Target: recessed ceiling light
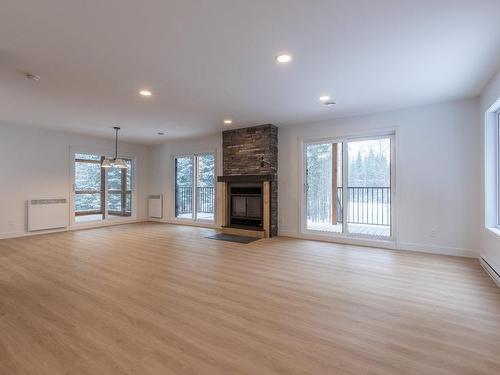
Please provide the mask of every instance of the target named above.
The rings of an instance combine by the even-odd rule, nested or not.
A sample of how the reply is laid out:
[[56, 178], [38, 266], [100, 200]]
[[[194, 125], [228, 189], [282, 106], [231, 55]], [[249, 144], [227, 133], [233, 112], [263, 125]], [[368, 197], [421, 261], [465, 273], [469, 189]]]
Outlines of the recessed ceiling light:
[[292, 56], [287, 54], [281, 54], [276, 57], [276, 61], [279, 63], [287, 63], [291, 61], [292, 60]]
[[148, 90], [141, 90], [140, 92], [139, 90], [139, 94], [142, 96], [146, 96], [147, 97], [152, 96], [152, 92]]
[[331, 100], [331, 97], [326, 95], [322, 95], [324, 96], [320, 96], [319, 100], [322, 102], [327, 102]]
[[224, 124], [228, 124], [226, 125], [232, 124], [232, 120], [230, 119], [225, 119], [224, 122]]

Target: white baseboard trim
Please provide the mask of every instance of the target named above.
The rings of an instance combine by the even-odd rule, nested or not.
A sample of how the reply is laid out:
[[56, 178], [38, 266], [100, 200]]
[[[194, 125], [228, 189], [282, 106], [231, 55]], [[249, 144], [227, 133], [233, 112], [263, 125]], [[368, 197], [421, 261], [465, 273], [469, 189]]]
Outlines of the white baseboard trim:
[[97, 223], [86, 225], [80, 225], [59, 229], [50, 230], [46, 230], [31, 232], [23, 231], [25, 232], [16, 232], [6, 233], [0, 234], [0, 240], [4, 239], [24, 237], [31, 236], [47, 234], [81, 230], [92, 229], [103, 227], [113, 226], [144, 222], [149, 221], [145, 219], [135, 219], [133, 220], [126, 220], [115, 222], [111, 222]]
[[400, 242], [398, 248], [399, 250], [403, 250], [421, 252], [435, 254], [439, 255], [460, 256], [458, 257], [479, 258], [479, 251], [470, 249], [451, 247], [439, 245], [435, 245], [414, 243], [404, 242]]
[[103, 227], [120, 225], [131, 224], [136, 223], [145, 222], [148, 220], [144, 219], [132, 219], [128, 220], [123, 220], [109, 221], [99, 222], [84, 224], [79, 224], [71, 226], [68, 230], [72, 231], [90, 229], [98, 228]]
[[149, 222], [151, 222], [164, 223], [163, 219], [155, 218], [147, 218], [146, 220]]
[[0, 236], [0, 240], [5, 239], [33, 236], [37, 235], [54, 233], [65, 232], [69, 230], [69, 228], [62, 228], [60, 229], [45, 230], [39, 231], [29, 232], [25, 231], [19, 232], [15, 232], [1, 233]]
[[297, 232], [279, 230], [278, 236], [284, 237], [288, 237], [300, 239], [312, 240], [326, 242], [359, 246], [367, 246], [388, 249], [396, 249], [396, 242], [389, 240], [374, 239], [364, 238], [356, 238], [348, 237], [344, 238], [340, 237], [332, 237], [328, 235], [317, 234], [301, 233], [295, 233]]
[[496, 270], [493, 265], [493, 263], [489, 261], [486, 257], [482, 256], [479, 259], [480, 263], [483, 268], [493, 280], [496, 284], [499, 288], [500, 286], [500, 270]]
[[405, 242], [398, 242], [373, 239], [341, 238], [333, 238], [327, 235], [305, 234], [289, 231], [285, 231], [279, 230], [279, 236], [283, 236], [301, 239], [315, 240], [328, 242], [364, 246], [368, 246], [380, 248], [420, 252], [441, 255], [445, 255], [475, 258], [479, 258], [479, 252], [475, 250], [442, 246]]

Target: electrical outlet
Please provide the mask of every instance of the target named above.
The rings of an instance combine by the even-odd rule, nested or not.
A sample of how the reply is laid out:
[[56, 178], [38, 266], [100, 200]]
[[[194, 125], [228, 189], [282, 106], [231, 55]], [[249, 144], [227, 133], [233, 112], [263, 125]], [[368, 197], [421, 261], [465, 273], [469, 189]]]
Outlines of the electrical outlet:
[[434, 229], [432, 229], [430, 233], [430, 237], [432, 238], [436, 238], [436, 230]]
[[279, 224], [282, 224], [280, 225], [284, 224], [285, 221], [283, 217], [280, 217], [279, 220]]

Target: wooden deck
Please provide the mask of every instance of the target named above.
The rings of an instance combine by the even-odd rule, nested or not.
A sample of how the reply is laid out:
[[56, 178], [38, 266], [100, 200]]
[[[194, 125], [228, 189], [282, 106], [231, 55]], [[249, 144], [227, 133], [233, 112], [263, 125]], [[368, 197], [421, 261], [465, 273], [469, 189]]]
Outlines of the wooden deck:
[[295, 374], [306, 375], [356, 374], [412, 375], [421, 374], [443, 375], [478, 374], [491, 375], [500, 373], [500, 292], [474, 259], [459, 258], [349, 246], [285, 238], [263, 239], [247, 245], [205, 239], [216, 232], [208, 229], [162, 224], [145, 223], [4, 240], [0, 240], [0, 374], [72, 375], [155, 374], [224, 374], [239, 375]]
[[[390, 226], [382, 225], [356, 224], [348, 224], [348, 229], [349, 233], [355, 234], [359, 234], [369, 236], [390, 237], [391, 233]], [[307, 224], [307, 228], [311, 230], [323, 232], [342, 233], [342, 224], [333, 225], [326, 223], [318, 223], [309, 221]]]

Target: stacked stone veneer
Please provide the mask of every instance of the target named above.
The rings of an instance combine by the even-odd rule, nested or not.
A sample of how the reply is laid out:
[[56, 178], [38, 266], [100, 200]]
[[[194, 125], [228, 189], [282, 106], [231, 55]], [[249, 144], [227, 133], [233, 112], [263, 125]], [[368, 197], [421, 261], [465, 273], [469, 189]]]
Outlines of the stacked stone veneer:
[[[277, 235], [278, 229], [278, 128], [273, 125], [270, 124], [253, 127], [224, 131], [223, 134], [223, 176], [251, 175], [273, 175], [275, 180], [271, 182], [271, 212], [270, 216], [271, 226], [271, 236]], [[260, 165], [263, 157], [264, 165]]]

